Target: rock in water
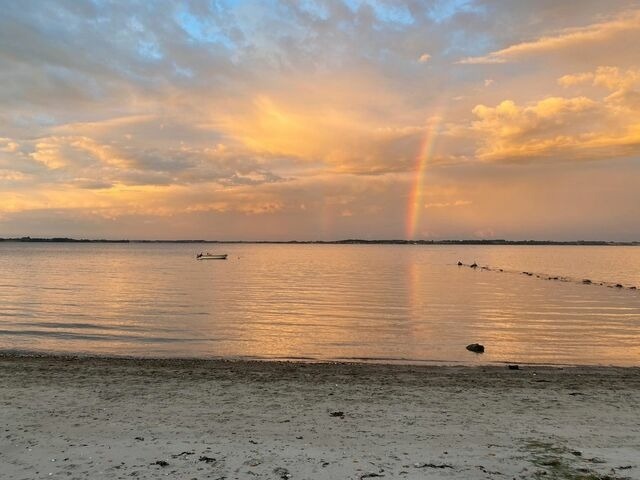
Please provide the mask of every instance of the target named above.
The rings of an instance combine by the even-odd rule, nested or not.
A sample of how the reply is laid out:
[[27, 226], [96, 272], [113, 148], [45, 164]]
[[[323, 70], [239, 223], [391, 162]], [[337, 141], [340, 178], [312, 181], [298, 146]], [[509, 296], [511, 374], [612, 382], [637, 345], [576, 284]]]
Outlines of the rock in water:
[[474, 344], [467, 345], [466, 348], [468, 350], [475, 353], [484, 353], [485, 349], [486, 348], [482, 345], [477, 343], [472, 343]]

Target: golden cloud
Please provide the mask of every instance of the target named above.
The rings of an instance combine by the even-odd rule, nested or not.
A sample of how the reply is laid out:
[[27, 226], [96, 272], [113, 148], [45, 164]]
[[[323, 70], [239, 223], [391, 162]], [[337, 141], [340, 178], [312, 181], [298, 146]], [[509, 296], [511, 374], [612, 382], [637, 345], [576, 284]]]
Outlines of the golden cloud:
[[11, 153], [16, 152], [19, 148], [19, 144], [11, 139], [9, 138], [4, 137], [0, 137], [0, 152]]
[[628, 32], [640, 30], [640, 10], [634, 10], [620, 15], [613, 19], [603, 22], [595, 23], [584, 27], [563, 29], [555, 35], [543, 36], [535, 40], [516, 44], [500, 50], [495, 51], [483, 56], [468, 57], [458, 61], [459, 64], [495, 64], [506, 63], [527, 55], [542, 54], [574, 47], [587, 48], [589, 44], [604, 42], [628, 34]]
[[[613, 158], [640, 152], [640, 111], [624, 102], [633, 92], [626, 90], [616, 90], [617, 95], [610, 95], [600, 100], [594, 100], [583, 96], [571, 98], [551, 97], [524, 105], [519, 105], [508, 99], [493, 107], [478, 104], [472, 111], [477, 118], [470, 129], [480, 136], [480, 145], [476, 152], [478, 158], [488, 161], [531, 161], [543, 158], [552, 158], [558, 160]], [[627, 88], [634, 83], [629, 79], [635, 78], [635, 73], [621, 74], [617, 69], [601, 68], [594, 73], [560, 77], [560, 84], [573, 85], [587, 81], [610, 88]], [[625, 98], [621, 92], [627, 93]]]

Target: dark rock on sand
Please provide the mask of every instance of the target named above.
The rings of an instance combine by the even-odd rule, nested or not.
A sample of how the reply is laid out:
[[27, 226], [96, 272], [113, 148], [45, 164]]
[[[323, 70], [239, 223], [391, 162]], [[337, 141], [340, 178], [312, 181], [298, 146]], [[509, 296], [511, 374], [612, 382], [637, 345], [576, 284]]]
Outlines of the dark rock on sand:
[[380, 477], [384, 477], [384, 475], [379, 473], [371, 472], [363, 474], [360, 477], [361, 480], [368, 478]]
[[592, 281], [589, 279], [585, 279], [581, 282], [584, 284], [592, 284]]
[[623, 288], [623, 285], [621, 284], [617, 284], [616, 283], [615, 288]]
[[444, 464], [424, 463], [417, 463], [413, 465], [416, 468], [436, 468], [438, 469], [453, 468], [453, 466], [448, 464]]
[[184, 451], [178, 454], [172, 455], [172, 458], [178, 458], [182, 456], [185, 456], [192, 455], [196, 452], [190, 451]]
[[273, 473], [280, 477], [283, 480], [287, 480], [292, 477], [288, 470], [282, 467], [276, 467], [273, 471]]
[[154, 461], [153, 465], [158, 465], [162, 467], [165, 467], [169, 465], [170, 464], [166, 461], [162, 460], [159, 460], [155, 462]]
[[457, 264], [459, 266], [463, 266], [463, 263], [460, 261], [458, 261]]
[[330, 416], [333, 417], [345, 418], [344, 417], [344, 412], [342, 411], [333, 411], [335, 412], [330, 412]]
[[508, 365], [508, 369], [511, 370], [520, 370], [519, 365]]
[[478, 267], [477, 263], [474, 262], [474, 263], [470, 265], [470, 268], [476, 268]]
[[202, 456], [199, 457], [199, 461], [201, 461], [207, 463], [207, 464], [214, 463], [217, 461], [215, 458], [202, 455]]
[[467, 345], [466, 348], [468, 350], [475, 353], [482, 353], [485, 351], [485, 347], [483, 345], [476, 343], [472, 343], [474, 344]]

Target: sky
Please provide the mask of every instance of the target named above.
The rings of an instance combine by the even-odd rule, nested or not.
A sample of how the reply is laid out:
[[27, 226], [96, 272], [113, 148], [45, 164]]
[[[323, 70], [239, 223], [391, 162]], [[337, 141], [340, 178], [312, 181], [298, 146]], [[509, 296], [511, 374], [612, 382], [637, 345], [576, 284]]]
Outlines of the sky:
[[439, 239], [640, 240], [640, 1], [516, 0], [216, 0], [212, 1], [0, 0], [0, 236], [63, 236], [89, 238], [250, 240]]

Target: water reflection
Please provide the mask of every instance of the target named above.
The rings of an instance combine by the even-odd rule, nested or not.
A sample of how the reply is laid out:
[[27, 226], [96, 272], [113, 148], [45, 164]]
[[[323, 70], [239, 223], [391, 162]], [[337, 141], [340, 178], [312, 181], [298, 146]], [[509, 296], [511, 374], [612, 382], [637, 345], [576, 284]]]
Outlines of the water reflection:
[[[507, 270], [526, 270], [615, 282], [640, 283], [640, 249], [615, 247], [448, 247], [348, 245], [224, 245], [229, 261], [196, 262], [194, 252], [212, 247], [195, 245], [0, 244], [0, 349], [14, 349], [158, 356], [241, 356], [273, 358], [438, 360], [463, 363], [504, 361], [630, 365], [640, 363], [640, 292], [549, 281], [521, 275], [457, 267], [457, 260], [487, 264]], [[479, 341], [487, 346], [485, 355], [475, 355], [463, 349], [466, 344]]]

